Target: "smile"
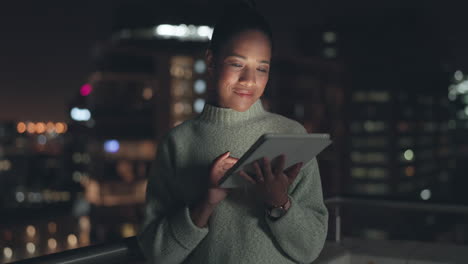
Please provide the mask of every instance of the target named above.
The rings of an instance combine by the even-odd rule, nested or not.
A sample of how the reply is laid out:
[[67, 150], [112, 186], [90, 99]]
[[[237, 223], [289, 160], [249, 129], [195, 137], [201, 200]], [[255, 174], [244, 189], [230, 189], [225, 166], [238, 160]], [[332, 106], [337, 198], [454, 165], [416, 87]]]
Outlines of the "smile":
[[238, 96], [245, 97], [252, 97], [254, 94], [254, 92], [250, 90], [245, 90], [237, 89], [233, 91], [235, 92], [234, 93], [238, 95]]

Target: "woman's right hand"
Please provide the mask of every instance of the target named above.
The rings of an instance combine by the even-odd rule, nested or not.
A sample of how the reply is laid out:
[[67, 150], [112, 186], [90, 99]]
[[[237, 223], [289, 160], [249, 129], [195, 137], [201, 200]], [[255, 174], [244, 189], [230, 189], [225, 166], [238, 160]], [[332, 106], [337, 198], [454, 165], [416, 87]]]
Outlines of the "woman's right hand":
[[223, 200], [227, 196], [229, 189], [222, 188], [217, 185], [219, 181], [225, 174], [239, 159], [230, 156], [230, 152], [229, 151], [217, 157], [212, 164], [209, 177], [209, 186], [207, 196], [207, 202], [211, 205], [216, 205]]
[[208, 221], [213, 211], [218, 203], [225, 199], [228, 193], [228, 189], [222, 188], [218, 186], [219, 180], [223, 177], [227, 170], [231, 168], [238, 160], [238, 159], [229, 156], [230, 152], [226, 152], [215, 159], [211, 166], [209, 177], [207, 195], [205, 199], [196, 204], [190, 211], [191, 218], [195, 225], [201, 228], [208, 226]]

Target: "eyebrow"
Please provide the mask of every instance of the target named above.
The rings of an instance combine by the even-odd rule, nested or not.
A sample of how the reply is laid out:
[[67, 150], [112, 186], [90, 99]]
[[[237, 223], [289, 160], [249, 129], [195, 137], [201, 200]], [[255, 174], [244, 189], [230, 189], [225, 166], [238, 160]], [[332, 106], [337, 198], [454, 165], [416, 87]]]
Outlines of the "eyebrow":
[[[230, 55], [229, 53], [227, 57], [237, 57], [245, 60], [247, 59], [246, 57], [235, 53], [231, 53]], [[268, 64], [269, 64], [271, 63], [267, 60], [262, 60], [257, 62]]]

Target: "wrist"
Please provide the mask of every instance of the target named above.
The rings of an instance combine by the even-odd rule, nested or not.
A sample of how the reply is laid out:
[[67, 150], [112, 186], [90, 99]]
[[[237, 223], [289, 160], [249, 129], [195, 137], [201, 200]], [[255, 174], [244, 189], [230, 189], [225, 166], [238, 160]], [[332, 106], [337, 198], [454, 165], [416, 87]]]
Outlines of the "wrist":
[[197, 226], [201, 228], [203, 228], [207, 227], [208, 223], [208, 221], [211, 215], [215, 208], [215, 205], [212, 205], [207, 202], [203, 201], [201, 201], [189, 209], [191, 218], [193, 223]]
[[286, 205], [289, 201], [289, 197], [288, 195], [284, 195], [281, 199], [273, 199], [265, 203], [268, 208], [273, 208], [282, 207]]
[[272, 220], [274, 221], [277, 220], [283, 216], [287, 213], [291, 206], [291, 202], [289, 198], [289, 196], [287, 200], [283, 205], [270, 207], [267, 207], [265, 211], [266, 211], [267, 216]]

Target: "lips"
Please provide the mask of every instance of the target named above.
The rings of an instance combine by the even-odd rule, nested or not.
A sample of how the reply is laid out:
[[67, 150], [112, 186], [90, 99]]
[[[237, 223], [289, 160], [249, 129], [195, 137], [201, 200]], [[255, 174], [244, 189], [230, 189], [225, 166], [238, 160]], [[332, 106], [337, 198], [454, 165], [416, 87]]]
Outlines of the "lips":
[[254, 91], [252, 90], [240, 89], [236, 89], [235, 88], [234, 93], [242, 97], [252, 97], [254, 95]]

